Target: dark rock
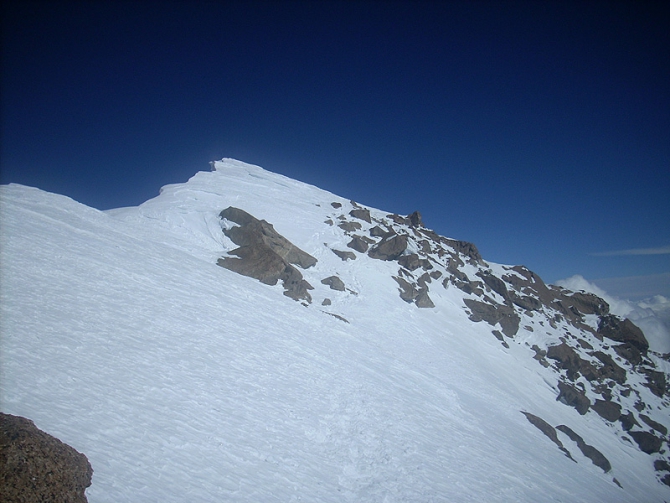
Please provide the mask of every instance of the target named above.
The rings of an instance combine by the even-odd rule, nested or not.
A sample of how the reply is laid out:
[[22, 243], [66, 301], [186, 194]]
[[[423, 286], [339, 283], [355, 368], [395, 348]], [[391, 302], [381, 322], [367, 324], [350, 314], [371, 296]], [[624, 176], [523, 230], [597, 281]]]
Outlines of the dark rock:
[[582, 415], [586, 414], [591, 404], [585, 393], [570, 385], [563, 382], [558, 382], [559, 394], [556, 400], [573, 407]]
[[464, 241], [460, 241], [442, 237], [440, 241], [448, 246], [452, 247], [454, 250], [470, 259], [470, 262], [477, 263], [482, 263], [482, 258], [474, 244]]
[[337, 249], [332, 249], [333, 253], [335, 254], [344, 261], [349, 260], [355, 260], [356, 256], [353, 252], [336, 250]]
[[321, 280], [321, 284], [328, 285], [332, 289], [338, 291], [345, 291], [345, 285], [339, 277], [335, 276], [331, 276]]
[[333, 208], [338, 209], [342, 207], [342, 204], [338, 202], [332, 202], [331, 205]]
[[493, 326], [499, 322], [502, 330], [505, 335], [512, 337], [517, 333], [520, 321], [519, 317], [510, 306], [502, 305], [494, 305], [470, 299], [464, 299], [463, 301], [472, 312], [470, 319], [476, 323], [483, 320]]
[[525, 295], [521, 296], [513, 293], [511, 295], [511, 299], [514, 304], [522, 308], [530, 311], [537, 310], [541, 309], [542, 304], [537, 298]]
[[404, 279], [396, 276], [392, 277], [398, 284], [400, 288], [400, 298], [409, 303], [413, 302], [418, 296], [419, 292], [414, 286]]
[[391, 214], [387, 215], [387, 217], [397, 224], [403, 225], [407, 225], [408, 224], [407, 220], [403, 217], [397, 214]]
[[423, 289], [419, 291], [415, 301], [416, 306], [420, 308], [431, 308], [435, 307], [433, 302], [430, 298], [428, 294], [428, 289]]
[[351, 211], [348, 214], [355, 218], [371, 223], [371, 219], [370, 212], [368, 209], [355, 209]]
[[603, 316], [609, 314], [609, 305], [602, 298], [590, 293], [577, 292], [565, 297], [573, 301], [573, 305], [581, 314], [595, 314], [599, 316]]
[[93, 470], [85, 455], [79, 452], [52, 436], [38, 429], [31, 420], [21, 417], [0, 413], [0, 501], [8, 502], [34, 503], [51, 502], [86, 503], [85, 489], [90, 486]]
[[670, 463], [666, 460], [655, 460], [654, 463], [654, 467], [655, 471], [665, 471], [670, 472]]
[[621, 406], [617, 403], [610, 401], [605, 401], [597, 399], [593, 405], [592, 404], [592, 409], [596, 411], [599, 415], [608, 421], [613, 422], [617, 421], [621, 415]]
[[626, 381], [626, 371], [615, 363], [615, 361], [608, 354], [598, 351], [591, 353], [591, 354], [603, 363], [603, 367], [598, 370], [598, 378], [612, 379], [614, 381], [620, 384], [624, 384]]
[[558, 437], [555, 429], [548, 423], [541, 418], [530, 413], [522, 411], [530, 423], [537, 427], [540, 431], [546, 435], [551, 441], [555, 443], [558, 447], [566, 456], [574, 461], [569, 451], [564, 447], [562, 443]]
[[417, 211], [416, 211], [407, 217], [407, 219], [411, 227], [422, 227], [423, 225], [421, 214]]
[[329, 298], [325, 298], [322, 303], [323, 306], [328, 306], [332, 304], [332, 302]]
[[544, 359], [546, 357], [547, 351], [540, 348], [536, 345], [534, 345], [530, 348], [535, 352], [535, 354], [533, 358], [539, 361], [540, 360]]
[[613, 315], [601, 316], [597, 332], [604, 337], [623, 343], [629, 343], [640, 351], [644, 355], [646, 355], [649, 345], [642, 331], [628, 319], [621, 320]]
[[621, 357], [626, 360], [632, 365], [639, 365], [643, 360], [643, 356], [639, 349], [629, 343], [622, 344], [613, 346], [614, 351]]
[[477, 275], [482, 278], [482, 279], [487, 286], [497, 293], [506, 300], [510, 300], [510, 296], [505, 285], [504, 281], [497, 277], [487, 273], [478, 273]]
[[354, 232], [361, 229], [362, 227], [361, 223], [355, 222], [351, 222], [345, 221], [338, 224], [338, 227], [345, 231], [346, 232]]
[[670, 474], [668, 474], [661, 478], [660, 481], [664, 484], [668, 486], [670, 486]]
[[375, 227], [371, 228], [369, 232], [371, 236], [376, 237], [385, 237], [393, 233], [389, 231], [384, 229], [379, 226], [373, 226]]
[[403, 267], [404, 267], [410, 271], [413, 271], [419, 268], [421, 264], [420, 260], [417, 254], [411, 254], [407, 255], [403, 255], [398, 259], [398, 263]]
[[368, 254], [371, 258], [389, 261], [398, 259], [406, 249], [408, 244], [407, 237], [403, 235], [393, 234], [393, 235], [384, 239], [369, 250]]
[[611, 470], [611, 465], [607, 458], [599, 451], [594, 447], [584, 442], [583, 438], [576, 433], [571, 429], [565, 425], [560, 425], [555, 428], [566, 434], [571, 440], [575, 442], [583, 454], [585, 456], [591, 459], [592, 463], [602, 469], [606, 473]]
[[281, 235], [275, 231], [272, 225], [263, 220], [259, 220], [242, 210], [233, 207], [229, 207], [220, 213], [220, 217], [236, 223], [240, 226], [223, 231], [237, 246], [253, 246], [262, 243], [287, 262], [305, 269], [313, 266], [317, 263], [317, 259], [301, 250]]
[[347, 246], [359, 252], [363, 253], [367, 252], [369, 246], [368, 243], [359, 236], [354, 236], [352, 240], [347, 244]]
[[558, 361], [559, 363], [558, 367], [567, 371], [567, 375], [570, 380], [575, 380], [577, 373], [586, 371], [586, 373], [595, 377], [595, 370], [590, 364], [590, 363], [582, 359], [574, 349], [565, 343], [561, 343], [560, 345], [554, 346], [550, 346], [547, 350], [547, 358]]
[[643, 431], [629, 431], [628, 433], [635, 441], [638, 445], [640, 449], [644, 452], [648, 454], [652, 454], [660, 451], [662, 444], [662, 440], [651, 433]]
[[657, 396], [662, 398], [666, 394], [667, 388], [666, 375], [662, 372], [653, 370], [645, 368], [641, 368], [640, 372], [646, 375], [647, 381], [644, 385], [649, 388], [651, 392]]
[[640, 426], [635, 417], [633, 413], [629, 411], [627, 414], [622, 414], [619, 419], [623, 429], [628, 432], [633, 426]]
[[234, 222], [240, 225], [223, 231], [239, 247], [229, 253], [239, 258], [225, 257], [221, 258], [217, 261], [218, 265], [243, 275], [255, 278], [268, 285], [274, 285], [281, 279], [285, 290], [284, 294], [295, 300], [304, 299], [311, 303], [311, 297], [307, 291], [313, 287], [301, 277], [302, 275], [292, 264], [305, 268], [311, 267], [318, 262], [315, 258], [301, 250], [275, 231], [272, 225], [263, 220], [259, 220], [246, 212], [237, 208], [230, 207], [220, 212], [220, 217]]
[[640, 418], [649, 426], [663, 435], [667, 435], [668, 431], [666, 427], [660, 423], [656, 422], [648, 416], [644, 414], [640, 414]]

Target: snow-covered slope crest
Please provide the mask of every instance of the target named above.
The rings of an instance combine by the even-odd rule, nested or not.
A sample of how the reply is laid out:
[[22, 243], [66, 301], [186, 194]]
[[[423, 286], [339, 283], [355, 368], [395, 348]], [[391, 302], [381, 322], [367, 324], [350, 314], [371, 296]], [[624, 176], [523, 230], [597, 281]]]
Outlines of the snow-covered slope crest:
[[[25, 417], [87, 455], [95, 471], [88, 501], [502, 501], [669, 501], [670, 489], [659, 480], [667, 473], [668, 400], [665, 388], [666, 360], [650, 351], [625, 322], [609, 317], [606, 307], [596, 299], [549, 287], [527, 269], [484, 262], [472, 245], [438, 236], [422, 225], [418, 214], [406, 217], [366, 207], [312, 186], [237, 161], [223, 159], [183, 184], [165, 186], [159, 196], [137, 207], [100, 212], [65, 197], [15, 185], [0, 188], [3, 245], [1, 251], [1, 409]], [[253, 217], [279, 257], [293, 246], [308, 255], [290, 263], [310, 286], [309, 298], [284, 296], [284, 285], [270, 285], [216, 264], [241, 257], [242, 237], [260, 235], [235, 230], [249, 220], [234, 208]]]

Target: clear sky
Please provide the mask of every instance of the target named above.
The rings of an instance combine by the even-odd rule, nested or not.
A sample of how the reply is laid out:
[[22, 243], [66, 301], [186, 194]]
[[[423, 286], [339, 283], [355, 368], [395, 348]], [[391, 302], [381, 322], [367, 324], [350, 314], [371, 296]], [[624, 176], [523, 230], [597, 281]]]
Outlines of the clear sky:
[[16, 182], [67, 195], [98, 209], [136, 205], [156, 195], [161, 185], [183, 182], [214, 159], [233, 157], [312, 184], [364, 204], [398, 213], [422, 212], [426, 225], [444, 235], [474, 242], [488, 261], [526, 265], [550, 282], [579, 273], [589, 280], [604, 280], [622, 297], [634, 280], [639, 295], [670, 292], [670, 2], [493, 2], [388, 2], [60, 1], [38, 3], [3, 1], [1, 183]]

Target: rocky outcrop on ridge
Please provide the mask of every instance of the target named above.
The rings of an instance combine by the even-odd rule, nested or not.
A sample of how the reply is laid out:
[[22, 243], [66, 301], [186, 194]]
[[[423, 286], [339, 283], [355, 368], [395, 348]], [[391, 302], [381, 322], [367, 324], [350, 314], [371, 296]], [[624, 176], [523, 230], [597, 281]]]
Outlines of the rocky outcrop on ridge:
[[38, 429], [31, 420], [22, 417], [0, 413], [0, 501], [6, 502], [39, 503], [45, 502], [60, 503], [86, 503], [85, 489], [91, 485], [93, 470], [85, 455], [78, 452], [54, 437]]
[[311, 303], [311, 297], [308, 290], [314, 289], [303, 277], [294, 264], [304, 269], [314, 266], [318, 260], [301, 250], [275, 231], [272, 225], [263, 220], [259, 220], [241, 209], [230, 207], [220, 212], [220, 218], [238, 225], [223, 228], [223, 232], [239, 247], [228, 253], [238, 258], [228, 256], [220, 258], [216, 264], [243, 275], [252, 277], [272, 286], [281, 280], [285, 289], [284, 294], [295, 300], [304, 300]]
[[[668, 456], [670, 397], [668, 393], [668, 376], [659, 364], [666, 356], [653, 353], [642, 331], [630, 321], [611, 314], [607, 302], [593, 294], [571, 291], [545, 284], [540, 277], [526, 267], [491, 264], [485, 262], [474, 244], [444, 237], [425, 227], [419, 211], [406, 216], [381, 213], [352, 202], [347, 203], [334, 202], [325, 222], [339, 238], [324, 246], [341, 258], [343, 267], [355, 259], [381, 261], [398, 269], [392, 275], [400, 300], [423, 309], [435, 308], [434, 294], [455, 288], [461, 297], [463, 310], [472, 322], [489, 324], [493, 335], [506, 350], [514, 343], [528, 347], [528, 353], [551, 377], [557, 400], [584, 416], [588, 414], [618, 430], [621, 437], [653, 458], [654, 465], [663, 468], [670, 465]], [[219, 265], [251, 275], [269, 283], [282, 279], [288, 295], [295, 299], [311, 300], [307, 291], [311, 287], [291, 263], [307, 269], [317, 261], [276, 234], [271, 225], [234, 208], [221, 212], [221, 217], [240, 225], [223, 230], [240, 248], [229, 253], [247, 260], [237, 264], [233, 258], [222, 258]], [[559, 431], [573, 441], [584, 455], [606, 472], [612, 468], [599, 450], [567, 425], [553, 426], [529, 412], [525, 416], [553, 440]], [[330, 274], [321, 283], [346, 296], [353, 293], [337, 275]], [[670, 474], [659, 470], [658, 481], [670, 484]], [[333, 301], [328, 297], [322, 305], [334, 308]]]

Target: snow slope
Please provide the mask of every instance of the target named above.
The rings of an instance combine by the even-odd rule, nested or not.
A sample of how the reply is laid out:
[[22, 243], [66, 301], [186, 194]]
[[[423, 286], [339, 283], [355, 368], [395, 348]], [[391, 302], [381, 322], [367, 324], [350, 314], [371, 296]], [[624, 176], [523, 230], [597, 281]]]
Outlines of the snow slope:
[[[186, 183], [165, 186], [159, 196], [137, 207], [100, 212], [65, 197], [18, 185], [2, 186], [0, 409], [29, 418], [39, 427], [86, 454], [94, 468], [93, 485], [86, 491], [90, 502], [278, 501], [365, 502], [496, 501], [545, 502], [630, 502], [670, 500], [670, 488], [660, 485], [649, 468], [652, 460], [592, 413], [582, 416], [556, 400], [556, 390], [547, 370], [531, 359], [523, 339], [503, 349], [486, 324], [470, 322], [462, 304], [463, 293], [454, 288], [431, 291], [434, 309], [420, 309], [399, 299], [393, 264], [364, 257], [344, 262], [331, 249], [345, 250], [348, 237], [336, 226], [323, 223], [334, 216], [333, 201], [349, 212], [352, 202], [312, 186], [236, 161], [223, 159], [212, 172], [199, 172]], [[222, 232], [219, 211], [233, 205], [269, 222], [285, 237], [318, 260], [317, 266], [300, 271], [313, 287], [311, 305], [283, 296], [281, 285], [269, 286], [216, 265], [217, 258], [236, 247]], [[613, 471], [605, 473], [585, 458], [563, 432], [559, 436], [576, 461], [570, 460], [520, 412], [536, 413], [552, 425], [567, 424], [611, 460]], [[333, 291], [320, 280], [336, 273], [349, 290]]]

